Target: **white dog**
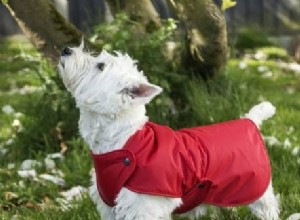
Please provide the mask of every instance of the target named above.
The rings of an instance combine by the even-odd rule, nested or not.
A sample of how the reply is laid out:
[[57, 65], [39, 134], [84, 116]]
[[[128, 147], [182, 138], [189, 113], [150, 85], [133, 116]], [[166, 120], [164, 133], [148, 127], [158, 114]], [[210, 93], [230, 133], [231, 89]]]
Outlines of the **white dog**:
[[137, 68], [134, 61], [127, 55], [119, 53], [112, 55], [105, 51], [97, 56], [93, 56], [83, 51], [83, 44], [76, 48], [64, 48], [58, 67], [60, 74], [67, 89], [74, 97], [80, 110], [79, 130], [82, 136], [89, 145], [95, 168], [96, 174], [93, 178], [93, 184], [90, 189], [90, 196], [95, 203], [103, 220], [153, 220], [172, 219], [171, 213], [179, 213], [192, 219], [198, 218], [205, 213], [205, 207], [199, 204], [210, 204], [220, 206], [227, 206], [248, 205], [252, 213], [260, 219], [267, 220], [279, 220], [279, 207], [277, 199], [274, 194], [270, 178], [270, 166], [265, 147], [257, 128], [262, 122], [275, 114], [275, 108], [270, 102], [263, 102], [251, 109], [245, 118], [219, 124], [175, 131], [165, 126], [161, 126], [148, 121], [146, 114], [145, 107], [155, 96], [162, 92], [161, 88], [148, 82], [147, 78]]

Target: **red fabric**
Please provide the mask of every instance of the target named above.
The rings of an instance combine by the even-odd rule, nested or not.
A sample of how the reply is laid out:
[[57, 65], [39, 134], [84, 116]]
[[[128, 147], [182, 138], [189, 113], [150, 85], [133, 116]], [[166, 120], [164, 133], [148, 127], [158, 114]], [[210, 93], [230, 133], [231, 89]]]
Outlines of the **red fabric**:
[[270, 164], [264, 143], [258, 130], [251, 120], [243, 119], [239, 120], [175, 131], [168, 127], [149, 122], [129, 139], [123, 149], [100, 155], [92, 155], [96, 172], [98, 192], [108, 206], [114, 206], [114, 201], [121, 188], [125, 187], [132, 191], [139, 193], [178, 198], [182, 198], [184, 204], [174, 211], [180, 213], [187, 211], [202, 203], [224, 206], [234, 206], [246, 204], [254, 201], [260, 197], [266, 190], [270, 181], [271, 171]]

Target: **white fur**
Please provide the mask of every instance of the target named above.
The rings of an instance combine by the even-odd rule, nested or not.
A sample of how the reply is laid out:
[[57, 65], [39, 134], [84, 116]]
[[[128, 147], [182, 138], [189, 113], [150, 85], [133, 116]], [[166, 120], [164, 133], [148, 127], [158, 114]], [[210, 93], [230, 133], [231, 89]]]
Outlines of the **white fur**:
[[[272, 185], [271, 181], [268, 187], [268, 188], [261, 198], [249, 205], [250, 211], [258, 218], [262, 220], [278, 220], [280, 211], [279, 208], [279, 203], [278, 199], [274, 194]], [[264, 101], [259, 104], [254, 106], [250, 110], [245, 116], [245, 117], [250, 119], [259, 127], [263, 122], [264, 121], [270, 118], [276, 113], [276, 109], [270, 102], [266, 101]]]
[[[148, 121], [148, 117], [146, 116], [145, 105], [163, 90], [159, 87], [149, 83], [143, 72], [137, 70], [136, 63], [127, 55], [123, 55], [119, 53], [112, 55], [104, 51], [98, 56], [91, 56], [90, 54], [83, 52], [83, 42], [79, 48], [71, 48], [73, 54], [62, 56], [59, 65], [58, 65], [62, 79], [68, 91], [73, 95], [80, 110], [79, 130], [82, 136], [88, 144], [92, 153], [99, 154], [110, 152], [114, 150], [121, 149], [129, 138]], [[116, 198], [116, 206], [112, 208], [107, 206], [102, 200], [98, 192], [94, 175], [92, 176], [93, 185], [90, 188], [90, 196], [95, 203], [100, 214], [103, 220], [166, 220], [171, 219], [171, 214], [182, 202], [181, 198], [171, 198], [141, 194], [135, 193], [123, 187]], [[277, 220], [279, 213], [278, 202], [274, 195], [271, 183], [265, 194], [257, 201], [249, 206], [252, 213], [262, 220]], [[246, 117], [252, 120], [258, 126], [264, 121], [275, 114], [275, 108], [270, 102], [263, 102], [250, 110]], [[206, 213], [205, 207], [199, 206], [185, 214], [191, 219], [195, 219]], [[98, 63], [104, 63], [104, 68], [99, 68]]]
[[250, 111], [244, 116], [247, 118], [251, 119], [257, 126], [258, 127], [266, 120], [270, 118], [276, 113], [276, 109], [270, 102], [266, 101], [264, 101], [257, 105], [256, 105], [250, 109]]
[[186, 217], [190, 220], [196, 220], [201, 218], [201, 216], [203, 216], [207, 214], [207, 207], [206, 205], [202, 205], [197, 207], [196, 207], [189, 211], [183, 214], [181, 214], [182, 217]]
[[264, 220], [275, 220], [279, 219], [279, 212], [280, 214], [279, 203], [278, 199], [274, 194], [274, 193], [271, 181], [267, 190], [261, 198], [253, 203], [249, 205], [249, 207], [252, 213], [258, 218]]

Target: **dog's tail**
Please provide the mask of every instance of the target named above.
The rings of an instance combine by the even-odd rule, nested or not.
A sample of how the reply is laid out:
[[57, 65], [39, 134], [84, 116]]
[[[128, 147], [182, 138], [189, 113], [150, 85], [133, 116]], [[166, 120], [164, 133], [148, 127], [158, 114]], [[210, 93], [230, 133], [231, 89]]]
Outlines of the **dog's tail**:
[[250, 119], [251, 120], [259, 127], [262, 123], [263, 121], [268, 119], [275, 115], [276, 111], [276, 107], [271, 103], [267, 101], [264, 101], [252, 107], [249, 112], [245, 115], [245, 117]]

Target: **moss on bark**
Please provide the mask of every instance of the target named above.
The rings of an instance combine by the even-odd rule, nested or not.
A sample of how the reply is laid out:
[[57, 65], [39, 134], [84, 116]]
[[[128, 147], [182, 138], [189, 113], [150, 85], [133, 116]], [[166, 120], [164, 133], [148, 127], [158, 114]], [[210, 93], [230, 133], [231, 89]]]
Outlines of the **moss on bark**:
[[[59, 55], [60, 50], [67, 45], [78, 45], [80, 42], [83, 35], [77, 28], [67, 21], [65, 19], [56, 9], [53, 4], [50, 0], [38, 0], [40, 1], [30, 0], [23, 1], [15, 0], [9, 0], [5, 5], [9, 10], [11, 14], [16, 20], [20, 27], [24, 33], [37, 49], [43, 54], [50, 60], [55, 62]], [[87, 45], [92, 49], [95, 47], [85, 39]]]
[[188, 0], [178, 0], [175, 2], [170, 0], [171, 4], [179, 17], [183, 22], [185, 26], [187, 34], [187, 45], [189, 53], [187, 60], [188, 65], [194, 68], [195, 72], [205, 77], [206, 78], [211, 77], [219, 73], [224, 66], [226, 62], [228, 47], [226, 26], [226, 22], [222, 12], [213, 2], [212, 0], [196, 0], [192, 1]]

